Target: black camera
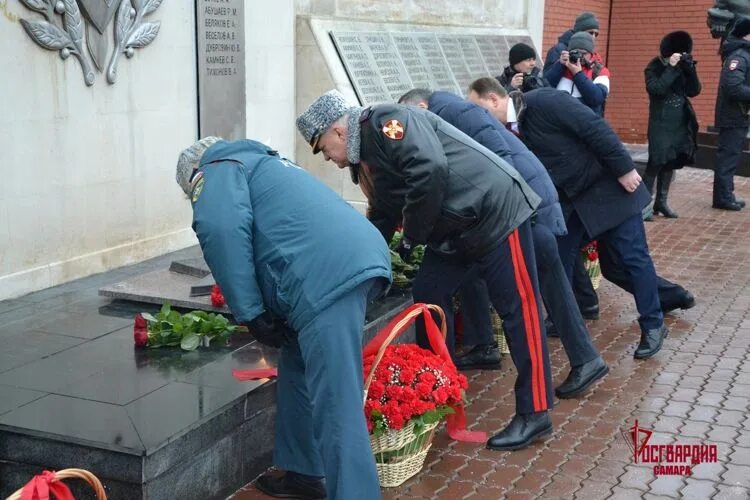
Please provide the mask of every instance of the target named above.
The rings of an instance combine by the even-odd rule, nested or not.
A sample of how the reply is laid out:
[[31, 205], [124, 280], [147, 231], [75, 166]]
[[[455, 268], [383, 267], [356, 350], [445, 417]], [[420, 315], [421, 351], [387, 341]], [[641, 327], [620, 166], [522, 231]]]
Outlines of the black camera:
[[544, 87], [544, 83], [540, 77], [530, 74], [524, 74], [521, 88], [522, 92], [526, 92], [532, 90]]
[[688, 68], [689, 68], [695, 65], [695, 62], [691, 53], [685, 52], [681, 54], [680, 63], [684, 66]]
[[569, 51], [569, 61], [571, 64], [575, 64], [584, 57], [580, 50], [576, 49]]

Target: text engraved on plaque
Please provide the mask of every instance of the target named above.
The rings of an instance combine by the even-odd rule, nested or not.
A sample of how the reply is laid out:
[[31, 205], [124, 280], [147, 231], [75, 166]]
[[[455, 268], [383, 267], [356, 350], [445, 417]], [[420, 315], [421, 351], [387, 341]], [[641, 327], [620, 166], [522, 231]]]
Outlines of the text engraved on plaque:
[[482, 56], [489, 71], [491, 76], [497, 76], [501, 74], [508, 63], [507, 56], [508, 50], [504, 38], [500, 36], [490, 35], [480, 35], [475, 37]]
[[200, 0], [198, 4], [197, 34], [198, 42], [198, 67], [200, 136], [214, 135], [229, 139], [240, 139], [245, 137], [245, 126], [246, 106], [245, 101], [244, 0]]
[[461, 94], [458, 84], [447, 62], [437, 39], [437, 36], [431, 33], [415, 33], [413, 38], [427, 67], [434, 85], [433, 90], [441, 90]]
[[473, 81], [478, 78], [489, 76], [491, 76], [484, 62], [474, 36], [461, 36], [457, 38], [460, 44], [466, 64]]
[[392, 33], [391, 36], [405, 67], [408, 74], [411, 79], [413, 88], [419, 88], [436, 89], [437, 85], [427, 65], [428, 63], [420, 51], [416, 41], [411, 33]]
[[392, 100], [397, 100], [399, 97], [412, 88], [412, 82], [402, 61], [390, 35], [387, 33], [373, 33], [364, 33], [365, 40], [375, 65]]
[[469, 85], [473, 80], [472, 75], [465, 61], [461, 44], [457, 37], [448, 35], [439, 35], [438, 38], [440, 45], [450, 68], [460, 88], [461, 94], [465, 96]]

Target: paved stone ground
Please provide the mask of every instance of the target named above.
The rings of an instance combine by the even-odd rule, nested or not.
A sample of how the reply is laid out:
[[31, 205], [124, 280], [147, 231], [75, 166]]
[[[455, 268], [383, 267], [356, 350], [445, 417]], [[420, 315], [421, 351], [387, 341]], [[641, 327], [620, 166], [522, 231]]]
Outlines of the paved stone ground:
[[[696, 308], [668, 315], [670, 334], [661, 353], [649, 361], [634, 361], [632, 354], [639, 335], [633, 298], [604, 280], [600, 289], [602, 319], [588, 323], [595, 342], [612, 369], [609, 375], [582, 399], [559, 401], [552, 413], [556, 431], [552, 437], [525, 450], [499, 453], [479, 446], [451, 441], [442, 430], [436, 437], [423, 471], [400, 487], [382, 492], [385, 499], [423, 499], [572, 498], [590, 500], [605, 498], [720, 498], [750, 498], [750, 274], [750, 217], [747, 211], [732, 213], [710, 209], [712, 172], [683, 168], [673, 186], [670, 205], [681, 214], [678, 220], [659, 219], [647, 225], [652, 253], [660, 274], [689, 288], [697, 297]], [[640, 427], [654, 430], [650, 443], [718, 444], [718, 462], [698, 465], [691, 476], [655, 476], [650, 464], [634, 464], [633, 455], [623, 435], [638, 420]], [[502, 371], [471, 372], [468, 414], [473, 428], [495, 433], [504, 427], [514, 412], [512, 387], [516, 372], [507, 356]], [[549, 340], [554, 379], [559, 385], [570, 369], [558, 339]], [[237, 500], [266, 498], [250, 485], [232, 497]], [[750, 180], [737, 179], [737, 195], [750, 200]]]

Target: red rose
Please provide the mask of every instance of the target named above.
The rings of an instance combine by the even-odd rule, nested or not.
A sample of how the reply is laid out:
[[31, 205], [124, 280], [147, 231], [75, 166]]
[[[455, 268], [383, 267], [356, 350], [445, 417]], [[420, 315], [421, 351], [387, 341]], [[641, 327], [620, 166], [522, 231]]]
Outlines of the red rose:
[[211, 302], [214, 307], [222, 307], [226, 304], [225, 299], [218, 285], [216, 284], [212, 287], [211, 296]]
[[140, 313], [135, 315], [134, 330], [134, 342], [136, 347], [144, 347], [148, 345], [149, 338], [148, 335], [148, 326], [147, 322]]

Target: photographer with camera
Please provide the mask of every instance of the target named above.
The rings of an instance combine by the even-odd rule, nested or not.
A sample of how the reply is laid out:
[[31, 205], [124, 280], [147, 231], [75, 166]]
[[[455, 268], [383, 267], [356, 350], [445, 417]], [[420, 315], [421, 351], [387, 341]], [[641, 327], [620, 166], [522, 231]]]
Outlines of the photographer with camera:
[[593, 36], [587, 32], [581, 31], [576, 33], [571, 37], [566, 50], [562, 51], [559, 60], [546, 69], [544, 75], [551, 86], [570, 94], [581, 101], [599, 115], [603, 116], [605, 103], [609, 93], [610, 83], [609, 78], [610, 74], [608, 70], [595, 55], [595, 46]]
[[643, 180], [648, 191], [653, 194], [656, 182], [656, 195], [652, 209], [647, 210], [645, 220], [652, 220], [654, 214], [660, 213], [669, 219], [679, 217], [667, 204], [668, 190], [673, 179], [675, 170], [694, 163], [697, 144], [698, 121], [689, 99], [696, 96], [701, 92], [701, 86], [691, 52], [693, 44], [691, 36], [686, 31], [676, 31], [666, 35], [662, 40], [660, 46], [660, 55], [651, 60], [645, 69], [645, 82], [650, 101], [648, 137], [649, 155], [648, 163]]
[[509, 50], [509, 65], [505, 67], [504, 72], [500, 75], [496, 77], [500, 84], [509, 92], [516, 90], [520, 90], [525, 92], [539, 88], [550, 86], [548, 82], [543, 78], [541, 69], [535, 65], [537, 57], [534, 48], [524, 43], [517, 43]]

